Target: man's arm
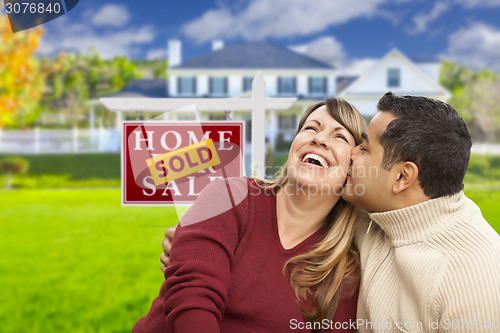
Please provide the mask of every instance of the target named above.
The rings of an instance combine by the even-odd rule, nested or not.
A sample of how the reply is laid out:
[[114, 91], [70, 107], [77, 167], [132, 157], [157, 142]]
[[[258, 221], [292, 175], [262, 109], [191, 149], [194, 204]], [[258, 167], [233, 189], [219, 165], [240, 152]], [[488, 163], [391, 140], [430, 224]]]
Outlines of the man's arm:
[[162, 262], [161, 269], [163, 273], [164, 273], [167, 268], [168, 263], [171, 250], [172, 243], [173, 237], [177, 228], [178, 225], [174, 225], [173, 227], [167, 228], [165, 232], [165, 236], [162, 242], [163, 251], [160, 257], [160, 261]]
[[485, 254], [478, 257], [462, 255], [463, 260], [459, 262], [451, 261], [437, 288], [437, 295], [435, 303], [439, 305], [436, 312], [439, 316], [439, 332], [448, 333], [467, 333], [471, 332], [486, 333], [500, 332], [500, 285], [497, 280], [500, 275], [500, 253], [497, 248], [491, 248], [492, 255]]

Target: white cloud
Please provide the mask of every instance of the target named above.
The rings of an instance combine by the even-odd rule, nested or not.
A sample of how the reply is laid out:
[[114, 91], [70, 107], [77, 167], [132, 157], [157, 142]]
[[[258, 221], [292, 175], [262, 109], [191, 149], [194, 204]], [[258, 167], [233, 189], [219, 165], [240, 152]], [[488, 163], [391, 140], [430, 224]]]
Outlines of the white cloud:
[[462, 5], [468, 8], [483, 7], [493, 7], [500, 6], [500, 0], [456, 0], [457, 3]]
[[337, 41], [334, 37], [328, 37], [321, 37], [309, 43], [289, 47], [296, 52], [301, 53], [316, 59], [335, 66], [338, 68], [339, 72], [338, 74], [344, 76], [360, 76], [368, 70], [375, 64], [381, 60], [375, 58], [353, 59], [348, 59], [341, 43]]
[[448, 10], [449, 6], [447, 3], [437, 2], [432, 9], [430, 13], [426, 14], [419, 14], [413, 17], [414, 27], [407, 31], [411, 34], [417, 34], [426, 31], [429, 23], [436, 20], [438, 18], [445, 12]]
[[337, 41], [334, 37], [328, 37], [324, 36], [326, 37], [321, 37], [309, 43], [298, 45], [289, 47], [296, 52], [304, 54], [310, 57], [326, 63], [330, 64], [334, 66], [340, 66], [344, 61], [346, 56], [341, 43]]
[[166, 48], [158, 48], [154, 49], [150, 49], [147, 54], [146, 57], [147, 60], [156, 60], [160, 59], [162, 60], [167, 58], [168, 57], [168, 53]]
[[131, 27], [116, 31], [116, 29], [108, 30], [97, 30], [91, 26], [81, 23], [75, 23], [64, 16], [50, 22], [42, 41], [39, 52], [42, 55], [54, 55], [61, 51], [78, 52], [85, 53], [92, 47], [96, 48], [99, 54], [104, 58], [111, 58], [117, 56], [127, 56], [131, 57], [136, 55], [135, 46], [143, 44], [147, 44], [153, 41], [155, 37], [155, 31], [151, 25], [139, 27]]
[[447, 52], [444, 56], [458, 62], [474, 68], [488, 68], [496, 70], [500, 70], [500, 31], [496, 28], [483, 23], [475, 23], [466, 28], [462, 28], [450, 35], [449, 39]]
[[363, 74], [371, 68], [375, 64], [380, 61], [380, 59], [370, 58], [366, 58], [364, 59], [356, 59], [350, 60], [344, 63], [344, 67], [340, 68], [339, 75], [346, 76], [359, 76]]
[[129, 21], [130, 15], [128, 10], [125, 5], [109, 4], [102, 7], [96, 14], [92, 15], [91, 22], [93, 25], [101, 27], [105, 26], [122, 27]]
[[389, 0], [319, 0], [315, 1], [305, 0], [297, 0], [293, 1], [285, 0], [252, 0], [245, 8], [238, 10], [232, 10], [224, 6], [207, 11], [200, 17], [183, 25], [182, 30], [187, 37], [198, 43], [202, 43], [213, 39], [222, 38], [228, 39], [237, 37], [241, 37], [247, 40], [262, 40], [266, 38], [281, 38], [307, 35], [323, 31], [327, 27], [344, 23], [356, 18], [367, 17], [373, 17], [379, 15], [379, 6]]

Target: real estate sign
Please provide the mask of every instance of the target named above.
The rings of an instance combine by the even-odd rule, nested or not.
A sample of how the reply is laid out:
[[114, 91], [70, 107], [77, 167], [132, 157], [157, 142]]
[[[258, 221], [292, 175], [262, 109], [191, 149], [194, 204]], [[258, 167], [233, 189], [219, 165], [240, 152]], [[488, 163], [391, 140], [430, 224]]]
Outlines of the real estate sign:
[[123, 122], [122, 135], [122, 205], [180, 205], [193, 203], [203, 188], [210, 182], [218, 178], [240, 177], [244, 175], [244, 156], [243, 147], [244, 141], [243, 122], [138, 122]]

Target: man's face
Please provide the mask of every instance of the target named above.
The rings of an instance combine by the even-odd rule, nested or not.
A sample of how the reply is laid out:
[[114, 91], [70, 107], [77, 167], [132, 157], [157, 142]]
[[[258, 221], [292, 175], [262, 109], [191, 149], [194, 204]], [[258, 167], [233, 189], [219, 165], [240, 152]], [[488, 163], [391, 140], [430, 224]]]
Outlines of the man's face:
[[371, 121], [366, 131], [363, 135], [364, 142], [353, 149], [351, 158], [352, 164], [347, 179], [343, 194], [343, 199], [359, 207], [367, 210], [371, 212], [377, 212], [390, 210], [392, 206], [392, 188], [394, 177], [393, 172], [382, 168], [381, 165], [384, 153], [384, 149], [379, 140], [381, 134], [386, 128], [389, 123], [397, 117], [388, 112], [378, 112]]

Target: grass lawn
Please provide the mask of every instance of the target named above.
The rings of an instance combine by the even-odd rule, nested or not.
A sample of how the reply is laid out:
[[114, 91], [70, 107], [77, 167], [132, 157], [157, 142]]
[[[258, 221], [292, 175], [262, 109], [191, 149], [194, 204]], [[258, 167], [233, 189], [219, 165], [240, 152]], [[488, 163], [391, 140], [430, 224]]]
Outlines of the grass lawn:
[[[146, 314], [153, 299], [157, 294], [163, 279], [160, 267], [161, 240], [166, 227], [177, 223], [177, 216], [173, 208], [153, 207], [121, 207], [119, 189], [91, 189], [87, 190], [24, 190], [0, 191], [0, 295], [0, 332], [130, 332], [133, 325], [140, 317]], [[496, 230], [500, 233], [500, 192], [466, 187], [467, 193], [482, 209], [484, 215]]]
[[466, 195], [477, 204], [480, 208], [484, 218], [488, 221], [493, 228], [500, 234], [500, 187], [495, 191], [465, 191]]
[[177, 215], [173, 209], [160, 207], [120, 207], [120, 190], [32, 190], [0, 191], [0, 300], [0, 332], [130, 332], [134, 323], [148, 311], [151, 302], [158, 292], [163, 280], [159, 259], [162, 238], [166, 227], [177, 223]]

